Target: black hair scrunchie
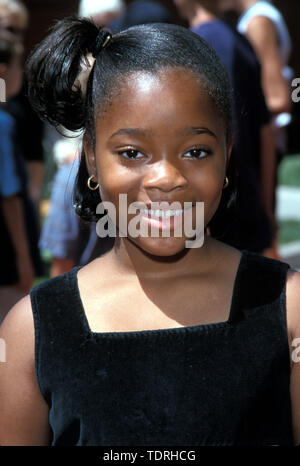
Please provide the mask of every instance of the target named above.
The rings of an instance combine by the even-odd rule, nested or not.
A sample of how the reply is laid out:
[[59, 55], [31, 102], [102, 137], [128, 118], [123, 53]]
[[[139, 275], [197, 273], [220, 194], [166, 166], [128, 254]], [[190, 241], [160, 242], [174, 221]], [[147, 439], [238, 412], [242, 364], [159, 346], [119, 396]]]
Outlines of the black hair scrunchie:
[[94, 44], [91, 50], [92, 56], [96, 59], [98, 54], [99, 54], [109, 41], [111, 37], [111, 33], [109, 31], [105, 30], [100, 30], [98, 34]]

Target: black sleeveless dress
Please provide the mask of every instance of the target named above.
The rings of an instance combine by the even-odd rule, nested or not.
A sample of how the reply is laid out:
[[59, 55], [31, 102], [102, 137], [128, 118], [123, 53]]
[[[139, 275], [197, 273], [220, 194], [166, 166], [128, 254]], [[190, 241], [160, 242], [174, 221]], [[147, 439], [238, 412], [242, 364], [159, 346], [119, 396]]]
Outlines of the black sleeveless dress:
[[290, 359], [286, 321], [285, 292], [286, 276], [289, 265], [243, 250], [235, 282], [229, 320], [225, 322], [177, 328], [126, 332], [95, 333], [91, 331], [82, 304], [77, 283], [78, 266], [70, 272], [36, 286], [31, 292], [35, 331], [36, 374], [41, 392], [50, 407], [50, 424], [53, 431], [52, 445], [157, 446], [238, 445], [293, 445], [290, 391]]

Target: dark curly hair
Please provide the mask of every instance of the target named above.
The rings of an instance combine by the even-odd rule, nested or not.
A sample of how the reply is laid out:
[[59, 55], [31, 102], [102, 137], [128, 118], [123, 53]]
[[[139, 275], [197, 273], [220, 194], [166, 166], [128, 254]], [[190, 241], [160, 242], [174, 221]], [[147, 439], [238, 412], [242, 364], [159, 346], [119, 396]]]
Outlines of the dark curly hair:
[[[95, 44], [99, 35], [99, 28], [90, 20], [74, 16], [58, 22], [47, 37], [33, 51], [27, 63], [28, 96], [33, 107], [41, 117], [57, 127], [61, 125], [72, 131], [83, 129], [94, 148], [95, 142], [95, 119], [109, 104], [125, 75], [140, 71], [155, 73], [165, 68], [180, 68], [196, 74], [224, 121], [228, 140], [232, 139], [232, 124], [231, 91], [227, 72], [217, 55], [206, 42], [194, 33], [183, 27], [175, 25], [160, 23], [149, 24], [132, 27], [113, 35], [108, 45], [95, 55]], [[83, 152], [75, 186], [74, 198], [76, 211], [84, 220], [95, 221], [100, 218], [96, 213], [96, 207], [101, 201], [99, 191], [90, 191], [87, 187], [88, 173]], [[230, 213], [235, 204], [236, 190], [236, 172], [233, 156], [229, 164], [227, 175], [231, 181], [229, 187], [224, 190], [219, 207], [209, 225], [215, 236], [219, 237], [230, 220]], [[97, 58], [89, 76], [85, 97], [80, 87], [74, 88], [74, 83], [81, 69], [82, 57], [92, 52]]]

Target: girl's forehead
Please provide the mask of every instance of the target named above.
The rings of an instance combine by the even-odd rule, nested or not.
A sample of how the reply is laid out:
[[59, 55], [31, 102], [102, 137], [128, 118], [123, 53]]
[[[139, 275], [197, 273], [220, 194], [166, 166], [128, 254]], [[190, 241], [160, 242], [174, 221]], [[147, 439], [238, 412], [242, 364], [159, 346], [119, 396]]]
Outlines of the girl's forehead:
[[208, 95], [207, 89], [205, 85], [204, 78], [191, 71], [178, 68], [167, 68], [155, 72], [139, 71], [127, 75], [119, 76], [111, 90], [110, 97], [105, 113], [112, 111], [119, 111], [124, 107], [128, 108], [136, 106], [148, 108], [155, 106], [162, 106], [169, 107], [172, 102], [173, 107], [180, 106], [186, 106], [196, 104], [200, 107], [205, 106], [211, 107], [210, 111], [214, 111], [214, 105]]
[[121, 90], [122, 89], [129, 91], [133, 89], [140, 92], [148, 92], [157, 91], [158, 88], [163, 90], [167, 87], [171, 86], [173, 87], [180, 86], [184, 83], [195, 86], [199, 90], [203, 90], [204, 84], [199, 75], [191, 71], [180, 68], [170, 67], [168, 68], [163, 68], [154, 72], [146, 71], [137, 71], [127, 75], [123, 75], [120, 79]]
[[209, 127], [215, 132], [224, 133], [224, 122], [220, 121], [219, 114], [202, 81], [200, 76], [183, 70], [168, 69], [157, 73], [140, 72], [124, 76], [120, 86], [113, 97], [104, 112], [100, 113], [96, 124], [103, 138], [117, 128], [136, 127], [152, 130], [157, 134], [165, 131], [169, 133], [184, 127], [199, 125]]

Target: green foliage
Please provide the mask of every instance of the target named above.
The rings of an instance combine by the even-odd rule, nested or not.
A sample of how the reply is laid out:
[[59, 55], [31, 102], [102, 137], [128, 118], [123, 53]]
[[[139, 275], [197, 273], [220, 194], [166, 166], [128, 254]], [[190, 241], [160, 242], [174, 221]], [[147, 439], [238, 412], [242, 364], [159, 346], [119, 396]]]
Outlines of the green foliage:
[[300, 187], [300, 155], [293, 155], [291, 156], [286, 156], [282, 161], [279, 167], [278, 177], [278, 181], [279, 185], [292, 186], [296, 187]]
[[292, 220], [287, 220], [285, 221], [280, 221], [279, 224], [279, 242], [281, 245], [296, 241], [300, 241], [300, 221]]

